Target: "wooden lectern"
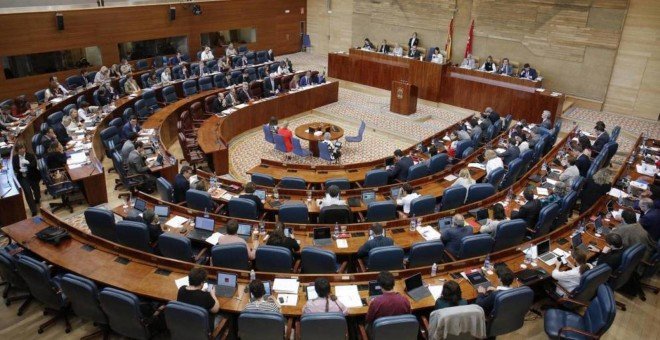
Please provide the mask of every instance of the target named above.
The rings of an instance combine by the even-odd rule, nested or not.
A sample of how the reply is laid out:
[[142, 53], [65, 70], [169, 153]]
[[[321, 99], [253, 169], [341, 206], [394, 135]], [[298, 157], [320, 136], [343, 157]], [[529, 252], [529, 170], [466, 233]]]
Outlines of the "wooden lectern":
[[390, 111], [401, 114], [408, 115], [415, 113], [416, 109], [418, 94], [418, 88], [416, 86], [404, 81], [393, 81], [392, 84], [391, 90]]

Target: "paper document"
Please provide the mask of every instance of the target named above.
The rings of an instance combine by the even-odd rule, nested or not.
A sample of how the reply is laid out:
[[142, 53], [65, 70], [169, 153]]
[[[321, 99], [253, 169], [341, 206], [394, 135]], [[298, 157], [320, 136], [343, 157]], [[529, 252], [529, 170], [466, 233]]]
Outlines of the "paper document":
[[434, 299], [435, 300], [436, 300], [440, 297], [442, 293], [443, 285], [429, 285], [428, 287]]
[[485, 165], [484, 165], [480, 163], [470, 163], [469, 162], [468, 167], [477, 168], [484, 170], [486, 169]]
[[446, 176], [445, 175], [444, 180], [449, 181], [453, 181], [457, 179], [457, 176], [455, 176], [451, 174]]
[[546, 182], [554, 186], [558, 181], [548, 178], [546, 178]]
[[495, 150], [497, 154], [498, 154], [502, 153], [506, 151], [506, 149], [502, 148], [496, 148]]
[[279, 295], [278, 293], [278, 298], [280, 305], [285, 306], [297, 306], [298, 296], [297, 294], [286, 294], [280, 293]]
[[642, 165], [638, 164], [636, 166], [636, 171], [641, 174], [649, 176], [654, 176], [657, 171], [657, 168], [653, 165], [646, 164]]
[[440, 239], [440, 233], [431, 226], [425, 226], [421, 227], [417, 227], [416, 229], [419, 234], [427, 241]]
[[180, 216], [175, 216], [169, 220], [165, 223], [168, 227], [177, 229], [182, 227], [182, 226], [188, 219], [184, 217]]
[[536, 188], [538, 195], [548, 196], [549, 194], [549, 193], [548, 189], [541, 187], [536, 187]]
[[443, 137], [444, 142], [445, 141], [451, 141], [450, 137], [446, 135]]
[[87, 157], [84, 152], [77, 152], [70, 155], [70, 158], [67, 159], [67, 165], [71, 165], [83, 163], [87, 162]]
[[629, 195], [625, 192], [616, 188], [611, 188], [611, 190], [607, 193], [611, 196], [617, 198], [621, 197], [623, 198], [627, 198]]
[[338, 300], [343, 303], [346, 307], [350, 308], [363, 307], [362, 302], [359, 294], [357, 285], [346, 285], [344, 286], [335, 286], [335, 294]]
[[337, 239], [337, 247], [340, 248], [348, 248], [347, 240], [345, 239]]
[[[185, 286], [189, 285], [189, 278], [188, 276], [184, 276], [184, 277], [177, 279], [174, 281], [177, 288], [182, 288], [180, 287]], [[202, 290], [207, 291], [208, 291], [208, 284], [205, 282], [203, 285]]]
[[289, 294], [297, 294], [299, 289], [300, 284], [297, 279], [293, 279], [275, 278], [273, 285], [273, 291], [280, 293]]
[[641, 182], [637, 181], [633, 181], [629, 183], [632, 186], [643, 190], [647, 190], [648, 188], [648, 184], [646, 183]]
[[318, 298], [318, 294], [317, 294], [314, 286], [313, 285], [309, 285], [306, 289], [307, 293], [307, 299], [309, 300], [313, 300], [317, 298]]
[[214, 245], [218, 244], [219, 239], [221, 238], [222, 234], [218, 232], [215, 232], [209, 237], [205, 240], [208, 243]]

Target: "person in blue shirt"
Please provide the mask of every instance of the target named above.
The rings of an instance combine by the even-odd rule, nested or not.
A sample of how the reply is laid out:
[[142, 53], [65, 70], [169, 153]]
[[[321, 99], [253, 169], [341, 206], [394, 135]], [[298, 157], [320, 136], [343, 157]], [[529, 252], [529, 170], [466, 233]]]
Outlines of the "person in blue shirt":
[[370, 250], [380, 247], [387, 246], [391, 246], [395, 244], [392, 239], [388, 237], [384, 236], [382, 224], [378, 223], [373, 223], [370, 229], [373, 234], [373, 237], [360, 247], [357, 253], [358, 258], [364, 258], [368, 257]]
[[455, 214], [452, 220], [452, 227], [443, 232], [441, 236], [441, 239], [445, 246], [445, 249], [455, 256], [459, 252], [462, 238], [473, 234], [473, 229], [469, 226], [465, 226], [464, 217], [460, 214]]
[[312, 84], [312, 80], [311, 73], [310, 71], [307, 71], [305, 75], [300, 79], [299, 84], [301, 87], [308, 86]]
[[189, 166], [183, 166], [180, 171], [180, 173], [175, 176], [175, 180], [173, 189], [174, 193], [174, 197], [173, 198], [175, 203], [179, 203], [185, 201], [186, 197], [186, 192], [190, 189], [190, 185], [189, 180], [193, 173], [193, 169]]
[[128, 139], [132, 132], [133, 133], [138, 133], [141, 129], [141, 128], [138, 123], [137, 118], [135, 115], [131, 115], [133, 116], [130, 116], [129, 121], [122, 127], [121, 136], [124, 140]]

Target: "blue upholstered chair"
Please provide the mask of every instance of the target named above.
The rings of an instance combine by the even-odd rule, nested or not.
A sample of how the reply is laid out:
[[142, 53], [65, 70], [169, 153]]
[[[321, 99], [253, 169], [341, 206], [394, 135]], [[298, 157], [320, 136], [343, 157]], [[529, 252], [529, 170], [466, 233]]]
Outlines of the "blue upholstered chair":
[[365, 176], [363, 187], [367, 188], [372, 187], [376, 187], [386, 185], [388, 182], [388, 171], [381, 169], [375, 169], [367, 172]]
[[509, 162], [508, 169], [502, 181], [499, 186], [500, 190], [505, 189], [512, 185], [516, 180], [522, 169], [523, 161], [519, 158]]
[[497, 168], [489, 173], [486, 178], [486, 183], [487, 183], [491, 184], [494, 188], [499, 188], [500, 185], [503, 180], [505, 173], [505, 172], [504, 168]]
[[227, 207], [228, 216], [233, 217], [247, 219], [258, 219], [259, 217], [258, 208], [255, 202], [249, 199], [237, 197], [232, 197], [229, 201]]
[[272, 144], [274, 144], [274, 141], [273, 134], [267, 124], [262, 125], [262, 127], [264, 135], [264, 139], [268, 142]]
[[152, 113], [157, 111], [161, 108], [156, 97], [156, 91], [149, 89], [147, 90], [142, 91], [142, 99], [143, 99], [148, 110]]
[[367, 207], [366, 221], [371, 222], [375, 222], [388, 221], [393, 220], [397, 218], [396, 203], [392, 201], [375, 201], [369, 203]]
[[85, 210], [84, 215], [86, 224], [93, 235], [113, 242], [117, 242], [115, 220], [113, 212], [105, 209], [94, 207], [90, 207]]
[[41, 104], [44, 103], [45, 99], [45, 93], [46, 89], [42, 89], [40, 90], [39, 90], [34, 93], [37, 103]]
[[464, 203], [465, 199], [467, 195], [467, 189], [462, 186], [457, 186], [455, 187], [451, 187], [444, 190], [443, 195], [441, 200], [440, 211], [452, 210], [461, 207]]
[[[633, 245], [624, 250], [621, 259], [621, 263], [618, 268], [614, 268], [608, 283], [613, 290], [617, 290], [623, 287], [630, 279], [636, 271], [644, 256], [646, 248], [644, 244], [640, 243]], [[617, 301], [616, 305], [620, 307], [624, 312], [626, 309], [626, 304]]]
[[146, 340], [151, 338], [152, 334], [150, 324], [157, 319], [151, 315], [144, 315], [141, 309], [141, 302], [135, 294], [110, 287], [106, 287], [99, 294], [99, 299], [101, 307], [108, 319], [111, 330], [119, 335], [133, 339], [139, 339]]
[[340, 273], [344, 271], [347, 263], [345, 262], [341, 264], [338, 263], [335, 253], [328, 250], [311, 247], [304, 247], [301, 252], [301, 273], [308, 274], [323, 274]]
[[133, 249], [149, 253], [153, 253], [153, 249], [150, 244], [150, 239], [148, 227], [145, 223], [124, 220], [117, 223], [116, 226], [117, 243]]
[[398, 270], [403, 269], [404, 261], [404, 252], [402, 248], [395, 246], [386, 246], [370, 249], [366, 265], [359, 258], [358, 263], [361, 271], [365, 272], [367, 271], [374, 272], [386, 270]]
[[331, 312], [327, 313], [310, 313], [302, 315], [299, 325], [301, 327], [295, 331], [300, 335], [300, 340], [330, 340], [345, 339], [347, 338], [348, 328], [346, 319], [342, 313], [336, 313]]
[[273, 312], [249, 311], [243, 311], [238, 318], [238, 335], [241, 340], [253, 340], [274, 339], [278, 339], [284, 336], [286, 327], [286, 321], [282, 314]]
[[406, 181], [412, 181], [426, 176], [429, 175], [429, 170], [428, 166], [424, 163], [419, 163], [414, 165], [409, 168], [408, 175]]
[[291, 273], [293, 266], [293, 256], [290, 250], [284, 247], [276, 246], [262, 245], [257, 248], [255, 259], [255, 269], [258, 271], [284, 273]]
[[105, 337], [109, 332], [108, 321], [107, 317], [101, 308], [99, 300], [99, 292], [95, 283], [87, 278], [68, 273], [62, 277], [60, 284], [60, 288], [69, 301], [73, 312], [80, 318], [86, 321], [90, 321], [99, 328]]
[[533, 230], [529, 230], [532, 232], [531, 238], [536, 238], [548, 234], [551, 230], [554, 225], [554, 222], [557, 217], [559, 213], [560, 207], [558, 203], [554, 202], [544, 207], [540, 211], [538, 220]]
[[174, 203], [174, 190], [172, 185], [163, 177], [158, 177], [156, 181], [156, 185], [158, 194], [160, 199], [163, 201], [172, 203], [173, 201]]
[[283, 177], [280, 181], [278, 185], [279, 188], [294, 189], [303, 190], [307, 189], [307, 185], [306, 181], [302, 178], [298, 177], [294, 177], [286, 176], [288, 177]]
[[363, 138], [363, 135], [366, 127], [366, 123], [363, 121], [362, 120], [358, 130], [358, 134], [355, 136], [346, 136], [345, 138], [346, 142], [354, 143], [361, 142]]
[[210, 90], [213, 88], [213, 84], [212, 79], [210, 76], [207, 76], [199, 78], [198, 83], [200, 92], [201, 91], [205, 91]]
[[213, 246], [211, 250], [211, 265], [217, 267], [227, 268], [239, 270], [250, 270], [250, 261], [247, 246], [242, 243], [233, 243], [231, 244]]
[[490, 315], [486, 316], [489, 321], [487, 324], [487, 333], [488, 337], [494, 337], [515, 331], [521, 328], [525, 320], [525, 316], [531, 307], [534, 299], [534, 291], [530, 288], [526, 286], [515, 288], [504, 291], [500, 291], [495, 297], [494, 304]]
[[253, 173], [251, 176], [251, 180], [254, 184], [258, 185], [271, 187], [275, 186], [275, 181], [273, 177], [269, 175], [258, 173]]
[[307, 205], [305, 203], [297, 201], [291, 201], [283, 204], [279, 207], [278, 216], [280, 222], [287, 223], [309, 223], [309, 214]]
[[49, 203], [52, 213], [63, 208], [68, 208], [71, 213], [74, 211], [69, 197], [79, 189], [77, 187], [66, 175], [64, 179], [56, 180], [53, 178], [53, 174], [48, 167], [45, 159], [37, 159], [37, 167], [41, 176], [41, 178], [46, 188], [49, 195], [54, 198], [61, 198], [61, 203], [57, 202]]
[[210, 328], [211, 322], [209, 312], [205, 309], [198, 306], [176, 301], [171, 301], [164, 307], [164, 312], [165, 322], [169, 331], [171, 339], [202, 340], [215, 339], [219, 337], [220, 333], [226, 324], [227, 319], [223, 319], [213, 330]]
[[293, 139], [292, 137], [292, 144], [293, 148], [292, 153], [300, 157], [308, 157], [312, 155], [311, 151], [302, 148], [301, 144], [300, 139], [294, 137]]
[[333, 178], [335, 179], [330, 179], [325, 182], [325, 187], [327, 188], [333, 185], [337, 186], [340, 190], [349, 190], [350, 188], [350, 181], [346, 178]]
[[146, 60], [144, 59], [140, 59], [142, 60], [138, 60], [135, 65], [137, 71], [138, 70], [144, 70], [148, 68], [148, 64]]
[[430, 158], [429, 165], [429, 170], [430, 174], [434, 174], [443, 171], [446, 167], [449, 162], [447, 153], [440, 153]]
[[274, 142], [274, 146], [275, 150], [279, 151], [286, 154], [288, 152], [285, 145], [284, 140], [282, 136], [278, 134], [274, 134], [273, 136]]
[[434, 263], [438, 264], [443, 262], [444, 244], [438, 240], [431, 240], [433, 241], [428, 241], [416, 243], [411, 246], [407, 262], [407, 268], [414, 268], [426, 266], [430, 266]]
[[[597, 293], [599, 286], [606, 284], [613, 271], [607, 264], [601, 264], [584, 272], [580, 278], [579, 284], [570, 292], [564, 291], [564, 296], [556, 296], [556, 294], [549, 294], [552, 298], [556, 299], [558, 304], [565, 309], [576, 309], [588, 305]], [[563, 290], [560, 285], [558, 287]]]
[[[29, 290], [27, 284], [23, 278], [18, 272], [16, 266], [17, 259], [13, 255], [9, 254], [5, 248], [0, 248], [0, 275], [3, 279], [6, 286], [3, 293], [4, 300], [6, 306], [9, 306], [12, 302], [24, 300], [24, 301], [18, 309], [17, 314], [19, 316], [23, 315], [24, 311], [34, 298], [29, 294]], [[28, 292], [28, 294], [15, 294], [15, 291]]]
[[490, 235], [486, 234], [475, 234], [466, 236], [461, 239], [460, 246], [459, 250], [457, 254], [452, 254], [447, 251], [445, 252], [450, 255], [454, 258], [451, 260], [458, 260], [481, 256], [485, 255], [491, 252], [494, 242]]
[[410, 204], [410, 212], [407, 214], [410, 216], [419, 216], [431, 214], [435, 212], [436, 200], [434, 196], [428, 195], [423, 195], [412, 200]]
[[576, 191], [571, 191], [563, 197], [560, 203], [560, 209], [557, 217], [555, 222], [555, 226], [560, 226], [567, 222], [570, 217], [572, 216], [572, 212], [575, 205], [578, 197]]
[[162, 233], [158, 239], [158, 248], [161, 255], [165, 257], [182, 261], [195, 263], [204, 264], [206, 259], [204, 256], [205, 252], [204, 250], [196, 254], [193, 249], [190, 239], [184, 236], [171, 233]]
[[474, 146], [474, 144], [472, 140], [465, 140], [457, 142], [455, 150], [455, 158], [462, 159], [464, 151], [469, 148]]
[[373, 322], [371, 332], [372, 336], [371, 339], [376, 340], [389, 340], [412, 339], [416, 339], [419, 331], [419, 324], [416, 317], [410, 314], [404, 314], [404, 315], [380, 317]]
[[495, 232], [493, 250], [494, 252], [498, 251], [521, 244], [525, 239], [527, 228], [526, 220], [521, 219], [516, 219], [508, 221], [502, 221], [497, 227]]
[[185, 80], [183, 84], [183, 88], [184, 96], [187, 97], [198, 93], [197, 85], [197, 81], [195, 80]]
[[469, 204], [483, 200], [495, 194], [496, 190], [494, 186], [489, 183], [476, 183], [478, 184], [471, 185], [467, 192], [467, 196], [465, 200], [465, 205]]
[[201, 211], [214, 212], [215, 208], [215, 204], [211, 196], [208, 192], [195, 189], [189, 189], [186, 193], [186, 197], [187, 207], [191, 209]]

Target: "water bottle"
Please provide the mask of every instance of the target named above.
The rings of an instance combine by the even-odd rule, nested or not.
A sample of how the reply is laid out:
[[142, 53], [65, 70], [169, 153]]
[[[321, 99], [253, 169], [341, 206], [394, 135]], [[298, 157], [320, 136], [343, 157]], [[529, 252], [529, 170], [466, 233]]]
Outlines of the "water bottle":
[[435, 277], [437, 274], [437, 264], [435, 263], [433, 263], [431, 270], [431, 277]]
[[369, 240], [373, 239], [374, 237], [373, 231], [371, 229], [369, 232]]
[[410, 231], [413, 232], [416, 230], [416, 219], [414, 214], [410, 221]]
[[580, 233], [584, 233], [585, 229], [585, 225], [583, 221], [580, 221], [578, 225], [578, 232]]
[[266, 234], [265, 227], [265, 222], [262, 220], [260, 220], [259, 225], [259, 231], [261, 235], [265, 235]]
[[336, 222], [334, 228], [334, 237], [337, 238], [339, 237], [339, 229], [340, 231], [339, 227], [338, 222]]
[[546, 172], [548, 171], [548, 166], [546, 162], [543, 162], [542, 166], [542, 170]]
[[210, 185], [212, 189], [216, 189], [217, 187], [217, 180], [215, 176], [212, 176], [210, 179]]
[[279, 199], [279, 195], [278, 191], [276, 187], [274, 187], [273, 190], [273, 196], [276, 200]]
[[255, 269], [251, 269], [249, 276], [250, 280], [250, 282], [254, 281], [256, 278], [256, 274], [254, 270]]
[[524, 261], [527, 265], [528, 264], [532, 262], [532, 252], [533, 244], [530, 243], [530, 245], [525, 252], [525, 256]]
[[420, 217], [418, 217], [416, 223], [416, 225], [421, 227], [422, 225], [422, 218]]
[[204, 216], [205, 218], [209, 218], [209, 215], [206, 207], [204, 210]]
[[488, 254], [485, 259], [484, 265], [484, 269], [487, 271], [491, 269], [491, 266], [490, 257]]
[[623, 193], [619, 192], [618, 199], [618, 204], [621, 206], [623, 206], [623, 199], [622, 194]]

